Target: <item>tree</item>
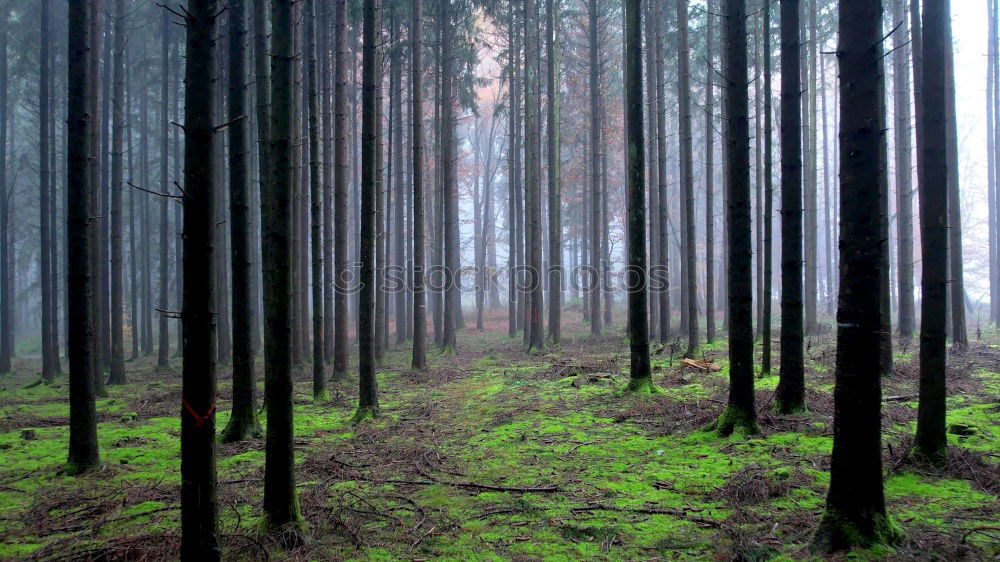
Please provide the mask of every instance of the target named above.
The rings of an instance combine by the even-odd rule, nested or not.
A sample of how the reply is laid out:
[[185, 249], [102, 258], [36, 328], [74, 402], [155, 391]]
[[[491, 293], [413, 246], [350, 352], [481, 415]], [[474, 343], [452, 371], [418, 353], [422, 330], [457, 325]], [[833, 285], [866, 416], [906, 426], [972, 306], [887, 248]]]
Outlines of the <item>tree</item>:
[[305, 46], [308, 65], [306, 72], [306, 92], [309, 108], [308, 133], [310, 164], [310, 207], [312, 279], [312, 357], [313, 395], [315, 399], [326, 399], [324, 363], [324, 339], [323, 234], [323, 195], [321, 183], [321, 161], [320, 142], [319, 72], [317, 66], [315, 0], [307, 0], [305, 7], [306, 12], [305, 27]]
[[[664, 13], [658, 13], [652, 22], [655, 30], [656, 104], [656, 154], [650, 154], [649, 160], [655, 160], [657, 172], [655, 195], [660, 204], [653, 211], [658, 213], [651, 218], [657, 225], [656, 232], [659, 238], [650, 242], [656, 252], [650, 252], [650, 256], [658, 256], [652, 264], [662, 270], [662, 280], [663, 286], [658, 288], [657, 295], [658, 305], [653, 307], [657, 309], [659, 324], [658, 333], [661, 342], [667, 342], [671, 336], [671, 316], [669, 270], [669, 255], [670, 251], [668, 238], [669, 210], [669, 194], [666, 131], [666, 78], [663, 42], [665, 34]], [[658, 12], [665, 7], [666, 3], [660, 3]], [[605, 214], [609, 205], [604, 205]], [[608, 228], [604, 228], [606, 239]]]
[[230, 418], [221, 438], [223, 442], [233, 442], [260, 436], [262, 432], [256, 414], [255, 356], [252, 333], [255, 325], [251, 288], [253, 276], [250, 237], [250, 203], [248, 129], [244, 116], [246, 111], [247, 56], [246, 51], [247, 21], [247, 6], [245, 0], [230, 0], [228, 23], [228, 51], [229, 190], [232, 285], [233, 372], [233, 406]]
[[109, 384], [126, 384], [124, 358], [123, 321], [123, 279], [122, 214], [123, 164], [124, 113], [126, 21], [125, 0], [115, 0], [114, 31], [114, 52], [112, 66], [113, 78], [112, 109], [111, 179], [110, 194], [111, 198], [110, 265], [110, 298], [111, 302], [110, 335], [111, 356]]
[[799, 23], [800, 0], [781, 0], [781, 173], [781, 242], [782, 248], [781, 279], [780, 378], [776, 393], [776, 404], [779, 411], [786, 413], [800, 411], [805, 407], [804, 388], [803, 312], [802, 289], [802, 199], [801, 124], [800, 44]]
[[772, 291], [773, 231], [772, 221], [773, 210], [772, 97], [771, 48], [771, 2], [764, 2], [763, 9], [764, 105], [764, 161], [763, 165], [764, 183], [763, 238], [764, 245], [763, 252], [764, 263], [762, 284], [763, 290], [761, 327], [762, 343], [762, 373], [770, 374], [771, 370]]
[[[53, 347], [53, 283], [51, 272], [52, 264], [50, 246], [53, 242], [50, 227], [50, 203], [49, 136], [50, 109], [49, 104], [49, 46], [50, 4], [49, 0], [42, 0], [40, 4], [41, 16], [40, 20], [39, 81], [39, 159], [40, 268], [42, 339], [42, 380], [51, 381], [55, 378], [54, 355], [59, 353], [57, 347]], [[6, 185], [0, 185], [0, 189], [6, 189]]]
[[169, 220], [168, 205], [171, 199], [165, 196], [170, 193], [168, 174], [169, 119], [168, 114], [169, 103], [170, 43], [170, 26], [169, 13], [162, 9], [161, 18], [161, 50], [160, 103], [158, 108], [160, 125], [160, 193], [159, 261], [158, 348], [157, 368], [166, 369], [169, 365], [169, 350], [170, 346], [168, 309], [169, 305]]
[[[560, 0], [548, 0], [546, 26], [548, 97], [547, 105], [548, 157], [549, 267], [552, 273], [549, 279], [549, 337], [553, 344], [559, 344], [561, 336], [562, 278], [562, 234], [561, 211], [562, 202], [561, 187], [561, 86], [560, 79], [561, 33]], [[492, 220], [488, 215], [486, 221]]]
[[881, 233], [880, 191], [872, 187], [878, 185], [881, 165], [881, 110], [878, 99], [881, 94], [879, 65], [882, 54], [881, 4], [842, 0], [839, 4], [839, 61], [841, 130], [840, 137], [840, 188], [841, 192], [840, 285], [837, 318], [837, 342], [834, 431], [830, 486], [825, 513], [811, 545], [817, 551], [831, 552], [897, 540], [899, 534], [886, 515], [882, 477], [881, 446], [881, 395], [880, 368], [881, 294], [877, 291], [882, 263], [882, 245], [887, 244]]
[[726, 94], [726, 160], [727, 222], [729, 229], [727, 252], [728, 271], [727, 275], [728, 301], [730, 374], [729, 396], [725, 411], [708, 428], [727, 436], [737, 429], [747, 434], [759, 433], [755, 411], [753, 360], [753, 330], [752, 315], [749, 143], [746, 14], [745, 0], [723, 0], [723, 37], [724, 51], [722, 76]]
[[[68, 0], [68, 14], [67, 167], [67, 282], [68, 288], [67, 313], [70, 407], [68, 473], [79, 474], [99, 464], [94, 381], [99, 374], [98, 357], [94, 336], [93, 300], [94, 284], [90, 259], [93, 231], [89, 224], [93, 219], [90, 191], [97, 188], [90, 181], [90, 129], [93, 125], [88, 109], [91, 90], [88, 54], [90, 46], [90, 18], [94, 17], [88, 0]], [[6, 28], [0, 38], [1, 72], [6, 74]], [[6, 75], [0, 75], [0, 103], [0, 108], [6, 107]], [[0, 124], [0, 131], [6, 131], [6, 122]], [[0, 115], [7, 113], [0, 109]]]
[[[715, 339], [715, 258], [714, 219], [715, 215], [714, 158], [715, 119], [714, 110], [715, 87], [714, 82], [716, 70], [714, 52], [714, 26], [715, 0], [708, 0], [708, 12], [706, 16], [706, 50], [707, 68], [706, 72], [705, 133], [705, 166], [706, 198], [705, 202], [706, 222], [706, 343], [713, 343]], [[769, 3], [765, 9], [765, 14], [769, 13]]]
[[361, 277], [358, 326], [359, 352], [359, 405], [352, 421], [357, 423], [378, 415], [378, 391], [375, 370], [375, 324], [373, 316], [375, 304], [375, 233], [377, 226], [375, 221], [376, 189], [376, 153], [378, 149], [376, 99], [380, 86], [377, 81], [378, 68], [377, 42], [380, 36], [377, 15], [380, 8], [378, 0], [364, 0], [363, 7], [362, 122], [361, 221]]
[[[628, 223], [628, 329], [630, 352], [630, 382], [627, 389], [631, 392], [655, 392], [649, 358], [649, 325], [647, 299], [646, 246], [645, 235], [646, 215], [644, 170], [645, 164], [643, 122], [641, 4], [640, 0], [625, 0], [624, 59], [625, 84], [626, 174], [628, 201], [627, 219]], [[592, 310], [591, 314], [592, 322], [600, 322], [599, 315]], [[592, 76], [596, 69], [595, 56], [591, 54]], [[592, 23], [591, 33], [592, 41], [596, 34]], [[592, 9], [591, 17], [596, 16], [596, 9]], [[594, 91], [592, 78], [591, 96]]]
[[425, 235], [423, 165], [423, 102], [422, 79], [423, 70], [422, 59], [422, 0], [412, 0], [411, 41], [411, 85], [412, 107], [411, 111], [412, 127], [412, 145], [413, 217], [413, 342], [411, 367], [417, 370], [426, 370], [426, 301], [424, 285], [425, 261]]
[[529, 261], [527, 270], [529, 287], [528, 338], [528, 349], [540, 350], [544, 348], [545, 337], [542, 318], [543, 302], [542, 265], [541, 207], [541, 178], [539, 124], [539, 114], [540, 104], [537, 95], [538, 82], [537, 65], [539, 58], [539, 48], [535, 22], [536, 10], [534, 0], [525, 0], [525, 106], [526, 148], [525, 152], [526, 164], [526, 204], [528, 216], [528, 233]]
[[[589, 307], [592, 335], [600, 335], [602, 327], [601, 308], [600, 274], [602, 257], [599, 240], [601, 235], [600, 218], [601, 203], [600, 198], [600, 138], [601, 106], [598, 19], [598, 0], [589, 0], [588, 5], [589, 37], [589, 77], [590, 99], [590, 150], [591, 182], [590, 205], [591, 212], [590, 223], [590, 277], [587, 281], [589, 292]], [[638, 86], [641, 91], [641, 65], [642, 61], [640, 56], [637, 80]], [[643, 207], [642, 229], [645, 229], [645, 208]], [[641, 31], [634, 31], [639, 36], [635, 40], [641, 42]], [[646, 317], [646, 337], [648, 340], [648, 317]], [[640, 171], [646, 166], [642, 157]], [[645, 244], [643, 243], [643, 262], [645, 262]], [[642, 133], [636, 139], [644, 142]], [[644, 180], [638, 189], [644, 191]], [[640, 290], [645, 293], [647, 287], [643, 286]], [[647, 301], [649, 296], [643, 296], [643, 302]], [[641, 52], [641, 45], [637, 45], [636, 48]], [[642, 119], [638, 120], [641, 128]], [[641, 19], [640, 15], [634, 17]]]
[[205, 273], [212, 270], [215, 258], [214, 235], [216, 227], [216, 175], [213, 169], [215, 134], [213, 111], [215, 88], [216, 27], [219, 7], [217, 0], [189, 0], [185, 14], [187, 64], [185, 68], [185, 113], [184, 270], [183, 319], [184, 325], [181, 436], [181, 529], [182, 535], [181, 558], [185, 560], [220, 560], [217, 524], [216, 454], [215, 429], [216, 389], [216, 327], [213, 302], [216, 278]]
[[440, 163], [442, 170], [442, 209], [443, 217], [441, 233], [444, 242], [443, 279], [444, 284], [442, 346], [446, 352], [454, 352], [456, 348], [456, 306], [460, 306], [457, 289], [458, 261], [459, 250], [457, 236], [458, 222], [457, 181], [455, 175], [455, 138], [453, 54], [454, 29], [451, 23], [451, 0], [444, 0], [441, 4], [440, 24], [442, 29], [441, 68], [441, 84]]
[[292, 66], [295, 55], [292, 45], [292, 0], [272, 0], [271, 67], [271, 114], [269, 160], [270, 181], [264, 184], [262, 194], [262, 209], [265, 329], [264, 355], [265, 365], [265, 400], [267, 407], [264, 498], [264, 509], [267, 528], [273, 531], [281, 530], [283, 538], [288, 544], [296, 544], [300, 538], [295, 530], [301, 519], [296, 494], [294, 471], [294, 442], [292, 400], [291, 357], [292, 329], [291, 317], [292, 299], [290, 247], [291, 242], [292, 140]]
[[945, 12], [944, 30], [945, 34], [945, 102], [947, 134], [948, 182], [948, 257], [951, 324], [952, 341], [958, 348], [965, 348], [968, 344], [966, 321], [966, 297], [964, 281], [960, 183], [958, 133], [956, 110], [956, 96], [953, 41], [950, 17], [950, 12]]
[[946, 110], [948, 102], [947, 59], [950, 1], [924, 3], [922, 49], [922, 82], [916, 85], [921, 99], [922, 117], [917, 140], [923, 154], [918, 163], [920, 207], [920, 223], [922, 251], [919, 402], [915, 449], [916, 456], [933, 463], [944, 463], [947, 453], [946, 418], [946, 356], [948, 227], [948, 200], [950, 187], [948, 173], [948, 147], [950, 133]]
[[[904, 339], [912, 336], [915, 322], [913, 280], [913, 263], [912, 190], [912, 157], [910, 93], [910, 47], [906, 0], [893, 0], [893, 18], [898, 28], [893, 35], [893, 49], [894, 65], [893, 78], [895, 126], [895, 148], [898, 254], [897, 258], [898, 302], [898, 332]], [[920, 22], [912, 22], [916, 27]]]
[[334, 95], [334, 246], [334, 347], [333, 376], [339, 379], [346, 376], [349, 365], [348, 332], [348, 288], [345, 281], [350, 274], [348, 242], [348, 158], [347, 89], [348, 77], [346, 64], [347, 50], [347, 27], [346, 0], [336, 0], [335, 7], [334, 72], [335, 76]]
[[12, 263], [10, 237], [10, 191], [7, 186], [8, 112], [8, 47], [9, 7], [5, 5], [0, 13], [0, 89], [0, 373], [8, 373], [11, 369], [11, 359], [14, 353], [13, 302]]
[[692, 151], [692, 137], [690, 87], [690, 73], [688, 27], [688, 0], [679, 0], [677, 4], [678, 38], [678, 100], [682, 195], [683, 201], [685, 253], [682, 263], [682, 278], [686, 288], [687, 322], [687, 347], [685, 357], [694, 357], [698, 347], [697, 294], [696, 241], [694, 174]]

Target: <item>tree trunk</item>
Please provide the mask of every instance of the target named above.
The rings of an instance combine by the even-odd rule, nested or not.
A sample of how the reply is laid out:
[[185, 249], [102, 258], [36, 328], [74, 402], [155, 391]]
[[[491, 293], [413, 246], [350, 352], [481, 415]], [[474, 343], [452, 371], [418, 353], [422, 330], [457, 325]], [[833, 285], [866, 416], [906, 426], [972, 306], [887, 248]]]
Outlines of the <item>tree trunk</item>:
[[267, 405], [267, 421], [264, 494], [264, 510], [267, 529], [274, 531], [281, 530], [286, 544], [296, 536], [288, 530], [298, 526], [300, 519], [295, 487], [291, 365], [291, 332], [294, 328], [290, 320], [292, 301], [290, 246], [291, 242], [292, 142], [292, 95], [293, 41], [292, 0], [272, 0], [271, 67], [271, 112], [269, 160], [270, 181], [263, 185], [262, 208], [265, 327], [265, 401]]
[[110, 261], [110, 274], [111, 320], [110, 324], [111, 356], [109, 384], [123, 384], [127, 383], [124, 362], [123, 319], [123, 276], [122, 265], [123, 259], [122, 236], [122, 191], [125, 187], [123, 181], [123, 138], [125, 123], [124, 109], [126, 22], [125, 0], [115, 0], [114, 31], [114, 52], [112, 66], [113, 78], [112, 109], [111, 182], [110, 188], [111, 204]]
[[378, 414], [378, 392], [375, 371], [375, 322], [373, 316], [375, 305], [375, 292], [376, 208], [377, 184], [376, 171], [378, 146], [377, 129], [377, 96], [381, 86], [378, 80], [378, 64], [377, 43], [380, 34], [377, 25], [378, 0], [363, 0], [363, 21], [362, 142], [361, 213], [360, 217], [361, 235], [361, 268], [359, 314], [359, 405], [353, 421], [357, 423]]
[[[92, 230], [91, 234], [90, 257], [91, 261], [90, 272], [93, 277], [92, 312], [95, 361], [95, 376], [93, 380], [97, 396], [102, 397], [107, 396], [103, 372], [105, 365], [103, 350], [106, 339], [105, 331], [107, 318], [102, 283], [103, 261], [101, 203], [101, 132], [102, 122], [100, 112], [100, 59], [101, 47], [100, 0], [90, 0], [89, 38], [90, 48], [88, 52], [90, 79], [88, 85], [90, 93], [88, 110], [91, 116], [88, 131], [91, 136], [89, 145], [91, 164], [88, 169], [90, 177], [90, 211], [93, 215], [87, 226]], [[16, 261], [12, 257], [11, 265], [16, 267]], [[13, 278], [7, 281], [13, 284]], [[12, 288], [11, 295], [16, 294]]]
[[[630, 353], [630, 376], [629, 391], [655, 392], [652, 380], [649, 353], [649, 324], [646, 286], [647, 282], [646, 243], [645, 233], [646, 215], [644, 170], [645, 164], [643, 122], [641, 7], [641, 0], [625, 0], [624, 7], [624, 63], [626, 151], [626, 172], [628, 199], [627, 219], [628, 223], [628, 329]], [[596, 71], [595, 54], [591, 54], [591, 74]], [[596, 15], [595, 5], [592, 9], [592, 17]], [[592, 26], [592, 38], [597, 33]], [[592, 77], [592, 96], [595, 90]], [[592, 319], [599, 316], [592, 313]]]
[[187, 560], [220, 560], [217, 521], [215, 416], [216, 402], [216, 327], [213, 302], [215, 277], [205, 273], [212, 271], [215, 257], [216, 207], [214, 161], [215, 127], [213, 112], [215, 93], [216, 22], [219, 7], [216, 0], [189, 0], [185, 25], [187, 31], [185, 85], [185, 111], [184, 274], [183, 317], [185, 338], [183, 344], [183, 383], [181, 429], [182, 483], [182, 535], [181, 558]]
[[769, 375], [771, 371], [772, 337], [772, 278], [773, 244], [772, 240], [773, 224], [773, 160], [772, 117], [771, 26], [771, 4], [766, 2], [763, 7], [764, 12], [763, 16], [764, 96], [764, 173], [763, 250], [764, 261], [763, 274], [763, 296], [761, 326], [762, 348], [762, 374]]
[[422, 0], [412, 0], [411, 43], [412, 132], [413, 200], [413, 342], [411, 367], [416, 370], [426, 370], [426, 300], [424, 284], [425, 264], [425, 230], [423, 173], [424, 169], [423, 139], [423, 99], [422, 80], [423, 76], [422, 53]]
[[442, 105], [441, 118], [442, 209], [443, 215], [442, 228], [439, 234], [444, 238], [444, 256], [443, 263], [444, 279], [442, 347], [446, 352], [454, 352], [456, 348], [456, 313], [454, 308], [458, 301], [455, 297], [458, 271], [452, 266], [458, 259], [459, 248], [453, 232], [457, 227], [457, 194], [457, 185], [454, 156], [455, 152], [454, 143], [455, 129], [453, 84], [453, 29], [450, 23], [451, 0], [444, 0], [441, 5], [441, 25], [443, 29], [441, 56], [441, 101]]
[[834, 433], [830, 486], [825, 514], [813, 541], [813, 549], [829, 552], [893, 541], [898, 537], [886, 514], [883, 494], [881, 451], [881, 389], [879, 367], [881, 320], [881, 292], [873, 290], [880, 282], [883, 245], [888, 243], [881, 233], [880, 191], [871, 187], [878, 185], [881, 165], [881, 75], [879, 69], [882, 52], [881, 4], [844, 1], [839, 2], [839, 60], [841, 129], [840, 144], [841, 235], [840, 239], [841, 281], [837, 319], [837, 343]]
[[306, 91], [308, 96], [309, 112], [308, 128], [310, 164], [310, 221], [311, 229], [312, 337], [312, 357], [313, 395], [316, 400], [326, 398], [324, 364], [324, 298], [323, 275], [324, 268], [323, 257], [323, 199], [321, 169], [321, 159], [327, 155], [320, 153], [320, 119], [319, 94], [320, 78], [317, 65], [315, 0], [307, 0], [306, 11], [305, 55], [308, 61]]
[[962, 222], [959, 162], [958, 132], [956, 112], [955, 71], [953, 42], [950, 19], [950, 13], [946, 13], [945, 30], [945, 94], [947, 127], [948, 181], [948, 241], [950, 282], [948, 286], [950, 293], [951, 331], [953, 343], [961, 349], [968, 345], [963, 265]]
[[[809, 16], [808, 25], [809, 38], [807, 51], [802, 53], [806, 66], [802, 69], [805, 77], [807, 97], [805, 101], [806, 112], [804, 132], [806, 136], [804, 149], [805, 155], [804, 207], [805, 279], [804, 297], [806, 334], [815, 335], [818, 330], [818, 308], [817, 209], [816, 104], [816, 87], [815, 72], [817, 57], [816, 38], [817, 34], [816, 19], [816, 0], [809, 0], [808, 9]], [[804, 37], [807, 22], [801, 21]]]
[[[561, 35], [560, 31], [561, 23], [560, 4], [559, 0], [548, 0], [547, 7], [546, 36], [547, 47], [548, 101], [547, 129], [548, 133], [548, 188], [549, 268], [552, 276], [546, 275], [550, 283], [549, 296], [549, 337], [553, 344], [559, 345], [561, 337], [562, 277], [563, 269], [562, 259], [561, 188], [561, 96], [560, 79]], [[491, 216], [487, 215], [486, 220], [490, 220]]]
[[948, 173], [948, 145], [951, 132], [947, 124], [948, 70], [947, 56], [950, 1], [927, 2], [924, 8], [920, 82], [916, 84], [919, 92], [922, 117], [918, 131], [918, 141], [922, 154], [918, 161], [922, 256], [920, 350], [920, 373], [919, 402], [915, 449], [916, 455], [934, 463], [945, 463], [947, 452], [946, 419], [946, 356], [948, 228], [948, 200], [950, 188]]
[[[170, 340], [169, 335], [169, 318], [167, 313], [169, 306], [169, 219], [168, 206], [171, 200], [167, 197], [161, 195], [160, 200], [159, 255], [158, 303], [158, 351], [157, 368], [164, 369], [169, 367]], [[161, 74], [160, 103], [158, 109], [160, 120], [160, 192], [165, 195], [171, 192], [168, 175], [169, 113], [169, 81], [170, 63], [169, 59], [170, 37], [170, 14], [164, 9], [161, 14]]]
[[348, 127], [347, 100], [348, 76], [346, 63], [347, 51], [347, 25], [346, 0], [336, 0], [335, 6], [334, 61], [335, 72], [334, 105], [334, 259], [334, 349], [333, 376], [339, 380], [346, 376], [349, 366], [348, 331], [348, 299], [349, 293], [346, 280], [352, 271], [349, 262], [348, 231], [348, 194], [349, 190], [348, 169]]
[[[88, 53], [90, 46], [89, 21], [92, 16], [89, 0], [70, 0], [68, 5], [67, 184], [67, 280], [68, 286], [67, 313], [70, 402], [69, 447], [67, 471], [71, 474], [78, 474], [99, 465], [94, 380], [99, 375], [94, 335], [93, 296], [95, 279], [90, 259], [92, 240], [90, 192], [97, 187], [90, 182], [90, 149], [92, 121], [88, 109], [91, 92]], [[3, 27], [0, 31], [0, 143], [0, 180], [6, 185], [5, 169], [7, 110], [7, 14], [3, 14]], [[9, 328], [10, 300], [4, 297], [4, 310], [8, 315], [3, 328], [5, 334]], [[6, 220], [3, 229], [2, 249], [8, 251]], [[4, 284], [7, 277], [8, 256], [4, 256]], [[4, 351], [3, 358], [9, 362], [9, 349]], [[9, 365], [0, 365], [0, 371], [9, 371]]]
[[259, 436], [262, 432], [256, 416], [255, 358], [252, 335], [255, 324], [251, 294], [253, 249], [250, 244], [250, 180], [248, 172], [249, 155], [247, 122], [243, 117], [246, 111], [246, 66], [247, 7], [245, 0], [230, 0], [228, 19], [228, 106], [230, 217], [232, 284], [233, 380], [233, 405], [230, 419], [222, 434], [222, 442], [233, 442]]
[[[11, 283], [10, 208], [10, 197], [11, 191], [7, 189], [7, 183], [8, 113], [8, 56], [9, 12], [6, 6], [0, 14], [0, 62], [0, 373], [10, 373], [14, 346], [13, 323], [13, 289]], [[85, 35], [81, 40], [86, 41]]]
[[[51, 276], [51, 259], [50, 246], [53, 242], [49, 223], [50, 204], [49, 136], [50, 103], [49, 94], [49, 46], [50, 4], [49, 0], [41, 0], [40, 5], [41, 10], [39, 64], [39, 196], [40, 251], [39, 266], [41, 294], [42, 379], [47, 382], [55, 379], [54, 356], [58, 351], [53, 348], [52, 331], [52, 319], [53, 282]], [[0, 184], [0, 189], [6, 190], [6, 184]]]
[[323, 268], [322, 272], [323, 294], [323, 349], [324, 363], [332, 363], [334, 355], [334, 288], [336, 284], [334, 276], [334, 232], [333, 187], [333, 120], [332, 101], [334, 74], [330, 49], [330, 2], [321, 2], [321, 10], [320, 25], [318, 29], [319, 39], [319, 58], [322, 96], [320, 105], [322, 124], [321, 136], [322, 142], [323, 240]]
[[508, 97], [510, 101], [508, 109], [508, 140], [508, 208], [507, 217], [509, 238], [508, 249], [508, 336], [512, 338], [516, 337], [518, 324], [518, 290], [516, 281], [518, 269], [518, 255], [516, 250], [519, 244], [517, 225], [517, 200], [516, 196], [520, 171], [518, 163], [517, 98], [517, 69], [520, 63], [520, 57], [517, 40], [516, 9], [514, 3], [510, 3], [508, 19]]
[[[664, 50], [665, 23], [661, 14], [655, 21], [656, 35], [655, 45], [656, 51], [656, 123], [657, 152], [648, 156], [657, 162], [656, 192], [660, 203], [652, 219], [658, 226], [658, 239], [651, 241], [651, 245], [655, 248], [658, 259], [653, 265], [662, 279], [663, 286], [657, 290], [658, 307], [659, 337], [661, 342], [667, 342], [671, 337], [671, 312], [669, 270], [669, 256], [670, 252], [668, 232], [669, 216], [669, 197], [667, 147], [666, 136], [666, 84]], [[666, 5], [661, 3], [660, 9]]]
[[528, 231], [529, 261], [527, 270], [529, 287], [528, 350], [543, 350], [545, 336], [543, 326], [542, 313], [543, 307], [541, 219], [541, 192], [540, 139], [538, 135], [539, 110], [540, 106], [536, 93], [538, 79], [536, 63], [539, 57], [539, 47], [536, 34], [535, 18], [537, 11], [535, 7], [535, 0], [525, 0], [525, 97], [526, 151], [526, 205], [528, 217]]
[[736, 429], [748, 434], [758, 432], [754, 399], [752, 294], [749, 151], [746, 9], [744, 0], [723, 0], [723, 37], [724, 51], [722, 76], [725, 85], [727, 126], [726, 130], [727, 220], [729, 231], [727, 250], [728, 272], [727, 276], [729, 333], [730, 385], [728, 403], [720, 418], [711, 426], [722, 435], [729, 435]]
[[697, 293], [696, 244], [694, 174], [692, 152], [692, 132], [691, 119], [689, 46], [688, 37], [688, 0], [682, 0], [677, 3], [677, 12], [679, 36], [678, 55], [678, 95], [679, 105], [681, 174], [683, 206], [685, 221], [685, 254], [683, 258], [682, 279], [686, 285], [687, 299], [687, 319], [688, 339], [685, 357], [694, 357], [698, 347]]
[[[601, 136], [600, 126], [601, 120], [601, 104], [598, 25], [598, 0], [588, 0], [589, 38], [589, 76], [590, 98], [590, 149], [591, 183], [590, 206], [590, 273], [587, 279], [591, 328], [591, 334], [600, 335], [602, 330], [600, 277], [601, 265], [600, 238], [601, 234], [600, 223], [600, 164], [599, 160]], [[642, 88], [641, 45], [634, 45], [640, 55], [638, 73], [634, 78], [640, 89]], [[644, 312], [645, 324], [645, 336], [648, 340], [648, 318]], [[645, 181], [640, 181], [639, 188], [644, 197]], [[641, 31], [636, 29], [636, 41], [641, 42]], [[644, 214], [641, 226], [645, 241], [645, 219]], [[642, 299], [644, 308], [648, 299], [645, 295]], [[638, 150], [643, 151], [645, 145], [639, 145]], [[639, 290], [645, 293], [647, 287], [643, 287]], [[642, 18], [636, 13], [637, 22]], [[643, 139], [641, 132], [636, 139]], [[640, 90], [638, 100], [643, 98]], [[640, 159], [643, 166], [642, 171], [646, 163]], [[645, 244], [643, 244], [643, 254], [645, 254]], [[640, 118], [639, 127], [643, 126]], [[641, 107], [639, 113], [640, 117], [642, 113]]]
[[800, 0], [781, 0], [781, 162], [781, 278], [780, 379], [776, 392], [776, 404], [779, 411], [785, 413], [800, 411], [805, 408], [804, 387], [803, 313], [802, 288], [802, 232], [801, 87], [799, 13]]

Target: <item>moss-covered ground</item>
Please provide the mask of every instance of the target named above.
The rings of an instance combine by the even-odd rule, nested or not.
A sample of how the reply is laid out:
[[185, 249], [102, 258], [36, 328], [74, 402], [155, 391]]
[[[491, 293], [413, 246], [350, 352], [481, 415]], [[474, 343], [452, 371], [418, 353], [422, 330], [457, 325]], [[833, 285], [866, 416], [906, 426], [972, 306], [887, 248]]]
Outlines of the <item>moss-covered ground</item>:
[[[678, 344], [654, 347], [654, 382], [660, 394], [626, 394], [628, 351], [619, 328], [596, 340], [570, 311], [563, 344], [540, 353], [526, 354], [520, 342], [499, 333], [462, 333], [457, 355], [430, 354], [430, 372], [410, 373], [408, 345], [391, 350], [379, 375], [381, 414], [376, 420], [351, 426], [356, 391], [352, 380], [330, 386], [329, 400], [313, 402], [308, 369], [297, 374], [295, 389], [297, 482], [309, 543], [290, 553], [260, 533], [264, 440], [218, 446], [220, 528], [226, 559], [471, 560], [802, 559], [821, 515], [828, 482], [832, 430], [833, 340], [812, 339], [808, 348], [808, 412], [791, 416], [776, 415], [771, 404], [778, 373], [757, 380], [760, 435], [723, 437], [700, 429], [720, 414], [725, 404], [727, 369], [725, 342], [704, 346], [700, 360], [713, 367], [703, 370], [680, 362]], [[54, 385], [29, 387], [37, 378], [38, 361], [19, 359], [16, 372], [0, 382], [0, 559], [167, 559], [175, 557], [179, 540], [179, 359], [172, 371], [157, 371], [148, 359], [128, 364], [130, 385], [110, 388], [110, 396], [97, 401], [102, 468], [76, 478], [64, 474], [68, 428], [67, 382], [63, 376]], [[891, 517], [906, 535], [899, 547], [852, 553], [851, 558], [974, 560], [1000, 556], [1000, 407], [1000, 348], [983, 343], [950, 357], [949, 392], [950, 464], [935, 470], [911, 464], [905, 455], [915, 427], [917, 374], [913, 344], [899, 343], [895, 375], [885, 380], [884, 433], [887, 500]], [[222, 369], [217, 427], [225, 427], [230, 396], [228, 371]]]

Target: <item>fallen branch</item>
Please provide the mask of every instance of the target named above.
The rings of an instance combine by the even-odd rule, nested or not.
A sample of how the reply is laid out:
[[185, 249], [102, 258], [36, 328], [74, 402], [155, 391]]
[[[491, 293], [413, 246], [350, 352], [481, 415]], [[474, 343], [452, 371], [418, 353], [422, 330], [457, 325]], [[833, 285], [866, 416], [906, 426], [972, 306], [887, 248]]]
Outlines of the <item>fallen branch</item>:
[[445, 485], [460, 488], [478, 489], [492, 491], [530, 493], [534, 492], [541, 493], [549, 493], [559, 491], [559, 487], [554, 484], [538, 486], [520, 487], [505, 486], [467, 482], [452, 482], [436, 480], [425, 481], [415, 480], [383, 480], [377, 481], [371, 480], [375, 482], [391, 484], [414, 485], [426, 486], [433, 485]]
[[973, 534], [978, 532], [994, 538], [994, 536], [984, 532], [987, 531], [1000, 531], [1000, 527], [990, 526], [984, 526], [980, 527], [973, 528], [965, 532], [962, 537], [960, 542], [965, 543], [968, 537]]
[[911, 400], [918, 397], [915, 393], [914, 395], [902, 395], [883, 397], [882, 400], [884, 402], [902, 402]]
[[721, 522], [717, 520], [688, 515], [686, 510], [680, 510], [665, 508], [625, 508], [612, 506], [596, 505], [587, 505], [589, 506], [574, 507], [569, 510], [574, 513], [598, 511], [607, 511], [627, 513], [646, 514], [669, 515], [681, 518], [707, 526], [717, 528], [721, 527]]

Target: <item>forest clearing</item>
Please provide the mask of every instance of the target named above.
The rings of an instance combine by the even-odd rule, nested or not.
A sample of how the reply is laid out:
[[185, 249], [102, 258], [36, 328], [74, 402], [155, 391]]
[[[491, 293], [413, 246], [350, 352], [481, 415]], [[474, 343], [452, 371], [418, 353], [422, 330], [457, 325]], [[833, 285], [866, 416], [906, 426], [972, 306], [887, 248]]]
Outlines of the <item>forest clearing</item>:
[[[703, 348], [709, 371], [683, 363], [675, 349], [654, 350], [654, 380], [661, 394], [626, 394], [628, 355], [619, 333], [591, 340], [586, 323], [570, 322], [560, 349], [531, 355], [502, 333], [503, 319], [491, 316], [486, 334], [462, 333], [457, 356], [431, 354], [428, 373], [412, 372], [404, 349], [391, 350], [379, 375], [382, 415], [377, 421], [352, 427], [354, 381], [334, 386], [329, 400], [313, 402], [306, 371], [295, 375], [296, 466], [299, 498], [308, 541], [292, 553], [261, 532], [264, 441], [257, 439], [219, 446], [219, 523], [224, 559], [471, 560], [801, 559], [817, 524], [828, 486], [832, 413], [832, 338], [811, 338], [807, 358], [807, 413], [786, 416], [772, 412], [776, 375], [756, 380], [761, 436], [722, 438], [702, 428], [719, 414], [725, 401], [727, 366], [724, 343]], [[144, 359], [129, 365], [130, 382], [97, 402], [103, 466], [79, 479], [63, 474], [67, 418], [64, 381], [49, 386], [23, 387], [37, 378], [37, 361], [22, 360], [0, 394], [2, 466], [0, 470], [0, 559], [154, 560], [174, 557], [179, 545], [179, 423], [175, 398], [180, 378]], [[949, 465], [933, 470], [908, 464], [903, 456], [913, 435], [917, 370], [912, 347], [899, 346], [895, 373], [884, 380], [885, 489], [888, 510], [905, 534], [895, 551], [879, 547], [860, 556], [891, 559], [989, 560], [1000, 554], [998, 452], [1000, 448], [1000, 350], [995, 332], [952, 359], [948, 380]], [[229, 416], [230, 385], [220, 385], [219, 424]]]

